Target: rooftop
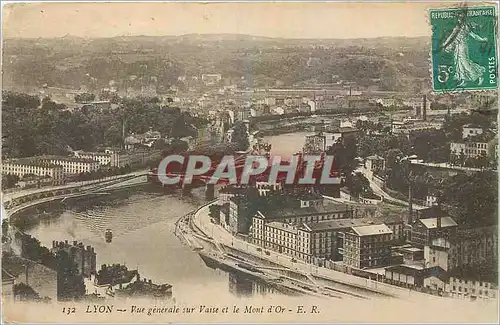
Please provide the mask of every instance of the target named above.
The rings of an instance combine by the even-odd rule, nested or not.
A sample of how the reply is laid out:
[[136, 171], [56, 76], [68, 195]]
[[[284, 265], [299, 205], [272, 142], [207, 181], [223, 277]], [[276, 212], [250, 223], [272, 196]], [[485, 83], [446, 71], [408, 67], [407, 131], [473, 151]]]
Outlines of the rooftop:
[[366, 160], [384, 160], [384, 158], [380, 156], [376, 155], [374, 155], [366, 157]]
[[404, 248], [400, 248], [400, 250], [411, 252], [416, 252], [423, 251], [422, 249], [415, 247], [402, 247]]
[[419, 275], [421, 270], [410, 266], [408, 265], [395, 265], [386, 268], [386, 271], [392, 272], [400, 274], [410, 275], [416, 277]]
[[288, 207], [280, 209], [277, 209], [269, 213], [267, 217], [271, 219], [294, 216], [299, 216], [319, 214], [323, 214], [341, 212], [352, 211], [347, 205], [341, 204], [337, 205], [328, 205], [316, 207], [302, 207], [304, 208], [296, 207]]
[[384, 234], [392, 234], [392, 231], [384, 224], [380, 224], [378, 225], [357, 226], [356, 226], [352, 228], [355, 233], [360, 236], [368, 236]]
[[[437, 224], [438, 218], [428, 218], [424, 219], [419, 220], [426, 228], [430, 229], [437, 228]], [[453, 227], [457, 226], [457, 223], [450, 217], [442, 217], [441, 220], [441, 226], [442, 228], [449, 227]]]
[[340, 229], [345, 229], [357, 226], [368, 225], [370, 224], [367, 220], [359, 219], [337, 219], [335, 220], [320, 221], [315, 223], [305, 223], [304, 225], [308, 230], [315, 231], [331, 230]]
[[61, 166], [54, 164], [42, 161], [33, 161], [32, 158], [20, 158], [16, 159], [12, 159], [6, 160], [3, 164], [19, 165], [24, 166], [29, 166], [47, 168], [62, 168]]
[[41, 161], [39, 162], [54, 160], [66, 161], [81, 162], [96, 162], [92, 159], [81, 158], [65, 156], [43, 155], [45, 156], [41, 156], [31, 157], [32, 161]]
[[76, 152], [75, 150], [75, 154], [82, 155], [90, 155], [99, 156], [97, 155], [104, 156], [109, 156], [110, 154], [111, 153], [101, 152], [86, 152], [81, 150], [77, 150]]

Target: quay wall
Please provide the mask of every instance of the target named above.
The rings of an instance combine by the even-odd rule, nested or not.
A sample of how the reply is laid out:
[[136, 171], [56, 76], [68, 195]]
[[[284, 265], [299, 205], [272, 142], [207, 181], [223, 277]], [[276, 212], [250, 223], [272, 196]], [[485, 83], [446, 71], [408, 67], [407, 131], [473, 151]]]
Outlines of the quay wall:
[[[318, 267], [315, 276], [321, 277], [325, 279], [358, 288], [365, 288], [370, 291], [378, 292], [385, 295], [392, 296], [402, 299], [414, 300], [415, 299], [428, 299], [429, 295], [405, 288], [392, 285], [382, 282], [364, 278], [322, 267]], [[207, 209], [209, 205], [213, 204], [217, 200], [214, 200], [203, 205], [194, 211], [191, 223], [196, 226], [196, 230], [203, 232], [205, 236], [210, 237], [203, 229], [203, 226], [197, 223], [198, 218], [203, 210]], [[273, 254], [280, 256], [280, 261], [272, 261], [284, 267], [290, 267], [283, 262], [290, 260], [290, 257], [273, 251]], [[239, 251], [244, 254], [249, 253], [255, 256], [255, 252], [251, 251], [251, 250], [247, 252], [233, 247], [234, 250]], [[254, 249], [258, 246], [252, 243], [246, 243]], [[305, 268], [311, 267], [301, 261], [302, 267]], [[234, 237], [233, 241], [242, 241]]]

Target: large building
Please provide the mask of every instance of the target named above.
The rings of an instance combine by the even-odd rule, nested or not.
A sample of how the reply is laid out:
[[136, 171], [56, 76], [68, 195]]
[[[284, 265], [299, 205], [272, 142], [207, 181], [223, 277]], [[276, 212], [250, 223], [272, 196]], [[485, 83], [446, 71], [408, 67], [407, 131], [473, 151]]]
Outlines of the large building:
[[489, 157], [491, 158], [497, 156], [497, 140], [495, 136], [482, 133], [475, 136], [469, 136], [465, 139], [460, 142], [450, 142], [450, 148], [451, 154], [457, 157], [463, 156], [465, 158]]
[[491, 274], [483, 274], [477, 271], [471, 272], [467, 265], [458, 266], [452, 265], [454, 257], [453, 244], [444, 238], [437, 238], [424, 248], [424, 252], [425, 266], [430, 269], [435, 269], [435, 272], [428, 273], [423, 280], [423, 285], [426, 289], [444, 293], [453, 298], [477, 300], [475, 299], [496, 299], [498, 292], [498, 279]]
[[24, 159], [17, 159], [9, 160], [2, 162], [2, 174], [6, 175], [7, 174], [15, 175], [22, 179], [24, 177], [27, 175], [33, 175], [43, 177], [49, 177], [56, 182], [64, 180], [64, 172], [63, 167], [52, 163], [40, 161], [37, 162], [27, 158]]
[[39, 163], [46, 163], [62, 167], [65, 175], [73, 175], [83, 173], [90, 173], [96, 171], [100, 168], [100, 163], [96, 160], [70, 157], [52, 156], [41, 156], [37, 157], [33, 157], [32, 161]]
[[361, 226], [370, 224], [370, 221], [362, 219], [340, 219], [336, 220], [322, 221], [314, 223], [305, 223], [302, 228], [306, 238], [309, 243], [308, 250], [304, 252], [307, 260], [309, 256], [336, 261], [343, 261], [344, 233], [350, 231], [352, 227]]
[[445, 238], [449, 240], [453, 241], [456, 236], [457, 229], [458, 225], [451, 217], [445, 217], [437, 216], [439, 217], [431, 218], [419, 219], [414, 222], [411, 229], [411, 243], [417, 246], [422, 247], [431, 244], [434, 239], [439, 238]]
[[120, 167], [129, 166], [133, 167], [138, 166], [142, 166], [151, 161], [156, 160], [161, 158], [161, 150], [141, 149], [134, 149], [136, 150], [122, 151], [110, 151], [111, 155], [111, 161], [110, 165], [113, 167]]
[[296, 207], [289, 207], [275, 210], [267, 213], [259, 211], [253, 218], [252, 223], [255, 226], [254, 229], [259, 229], [264, 230], [263, 225], [266, 223], [276, 221], [284, 223], [292, 223], [296, 224], [309, 223], [331, 220], [352, 218], [353, 214], [353, 209], [346, 205], [341, 204], [335, 205], [323, 205], [322, 199], [320, 200], [300, 200], [300, 206]]
[[259, 226], [252, 233], [254, 242], [265, 248], [271, 249], [290, 256], [296, 258], [309, 262], [320, 259], [327, 260], [342, 260], [343, 237], [343, 233], [348, 231], [354, 226], [369, 225], [369, 221], [358, 219], [341, 219], [334, 220], [296, 224], [273, 221], [268, 223], [262, 224], [263, 232]]
[[392, 231], [384, 224], [372, 225], [352, 227], [350, 231], [345, 233], [343, 253], [343, 261], [345, 265], [359, 269], [367, 267], [381, 267], [389, 265], [391, 260]]

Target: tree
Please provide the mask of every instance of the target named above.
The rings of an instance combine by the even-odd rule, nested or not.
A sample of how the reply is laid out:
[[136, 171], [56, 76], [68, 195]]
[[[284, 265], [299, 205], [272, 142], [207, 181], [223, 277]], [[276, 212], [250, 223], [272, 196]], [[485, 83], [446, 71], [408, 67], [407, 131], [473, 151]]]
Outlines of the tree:
[[483, 171], [468, 175], [462, 173], [450, 178], [446, 179], [442, 185], [443, 191], [443, 202], [448, 205], [456, 207], [458, 212], [459, 223], [470, 227], [477, 226], [489, 226], [497, 224], [497, 210], [498, 186], [496, 173], [491, 171]]
[[366, 179], [362, 173], [358, 172], [359, 173], [355, 173], [348, 184], [346, 184], [348, 188], [350, 193], [354, 198], [358, 198], [364, 194], [371, 194], [371, 190], [370, 185], [368, 179]]
[[22, 239], [21, 255], [25, 258], [42, 264], [52, 269], [56, 269], [56, 264], [54, 255], [50, 251], [49, 249], [41, 245], [40, 241], [35, 238], [28, 235], [24, 235]]
[[76, 110], [72, 111], [64, 110], [65, 106], [53, 102], [50, 98], [44, 99], [40, 109], [40, 101], [37, 97], [3, 91], [2, 108], [3, 154], [7, 154], [11, 157], [29, 157], [48, 154], [67, 155], [67, 147], [88, 151], [93, 151], [102, 146], [119, 146], [123, 143], [122, 130], [124, 126], [127, 133], [143, 133], [152, 128], [163, 134], [168, 134], [180, 138], [186, 136], [196, 136], [196, 128], [208, 122], [204, 119], [193, 117], [187, 112], [181, 113], [180, 109], [170, 107], [162, 108], [159, 103], [149, 101], [145, 99], [127, 99], [122, 101], [117, 109], [89, 110]]
[[449, 143], [446, 138], [446, 134], [441, 130], [435, 130], [431, 131], [427, 131], [417, 132], [410, 134], [409, 138], [410, 138], [409, 144], [412, 149], [412, 154], [416, 154], [419, 158], [426, 161], [437, 162], [448, 162], [450, 158], [450, 150]]
[[40, 296], [39, 295], [33, 288], [28, 285], [24, 283], [18, 283], [20, 284], [15, 284], [13, 290], [14, 297], [22, 301], [27, 301], [40, 300]]
[[218, 221], [220, 218], [221, 207], [218, 205], [211, 205], [209, 208], [209, 216], [214, 220], [218, 222]]
[[19, 178], [17, 175], [9, 174], [6, 174], [2, 175], [2, 189], [7, 189], [15, 187], [18, 182], [19, 182]]
[[232, 143], [235, 144], [237, 150], [239, 151], [243, 151], [248, 149], [249, 145], [248, 135], [248, 131], [245, 125], [241, 121], [237, 121], [233, 127], [233, 132], [231, 140]]
[[75, 102], [78, 103], [85, 103], [94, 101], [95, 97], [96, 97], [95, 94], [89, 93], [81, 93], [83, 94], [79, 94], [75, 95]]
[[178, 139], [189, 136], [193, 136], [196, 134], [196, 130], [193, 128], [189, 122], [189, 116], [185, 113], [181, 113], [180, 115], [176, 117], [174, 121], [170, 132], [170, 137]]

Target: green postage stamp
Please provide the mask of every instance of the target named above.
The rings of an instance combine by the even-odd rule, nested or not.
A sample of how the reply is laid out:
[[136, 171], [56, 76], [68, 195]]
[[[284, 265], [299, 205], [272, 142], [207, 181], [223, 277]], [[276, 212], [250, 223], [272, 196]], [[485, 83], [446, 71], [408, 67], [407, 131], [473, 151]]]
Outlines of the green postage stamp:
[[434, 92], [438, 93], [459, 91], [488, 90], [496, 90], [498, 85], [497, 60], [497, 42], [496, 37], [497, 21], [496, 6], [479, 6], [477, 7], [463, 7], [431, 9], [429, 11], [432, 28], [432, 83]]

